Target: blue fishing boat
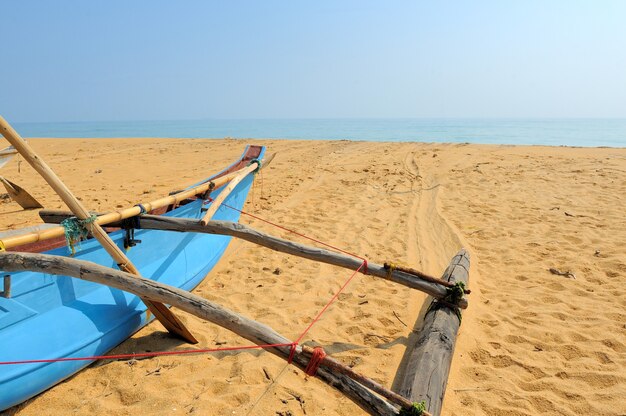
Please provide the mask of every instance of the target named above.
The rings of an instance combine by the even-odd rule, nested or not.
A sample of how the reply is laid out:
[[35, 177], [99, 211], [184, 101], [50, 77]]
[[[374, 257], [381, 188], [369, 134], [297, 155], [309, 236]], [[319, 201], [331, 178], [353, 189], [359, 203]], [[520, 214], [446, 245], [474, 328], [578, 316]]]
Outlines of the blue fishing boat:
[[[0, 362], [65, 358], [103, 355], [151, 321], [153, 317], [139, 297], [107, 286], [69, 277], [31, 272], [18, 272], [5, 279], [4, 296], [0, 296]], [[126, 254], [144, 277], [186, 290], [192, 290], [201, 282], [222, 256], [231, 238], [227, 236], [192, 233], [178, 233], [154, 230], [108, 228], [107, 232], [111, 238]], [[62, 361], [58, 362], [0, 365], [0, 412], [42, 392], [89, 365], [92, 361]], [[247, 175], [228, 195], [212, 219], [238, 222], [240, 212], [229, 207], [242, 209], [255, 175]], [[165, 216], [201, 219], [210, 203], [200, 195], [185, 200], [160, 212], [151, 212]], [[114, 268], [118, 267], [96, 239], [91, 238], [82, 242], [74, 257]], [[239, 160], [219, 173], [191, 187], [197, 186], [236, 171], [265, 156], [265, 148], [261, 146], [248, 146]], [[43, 245], [30, 244], [9, 250], [37, 252], [68, 257], [70, 253], [64, 242], [56, 240]], [[211, 191], [211, 198], [218, 197], [223, 187]]]

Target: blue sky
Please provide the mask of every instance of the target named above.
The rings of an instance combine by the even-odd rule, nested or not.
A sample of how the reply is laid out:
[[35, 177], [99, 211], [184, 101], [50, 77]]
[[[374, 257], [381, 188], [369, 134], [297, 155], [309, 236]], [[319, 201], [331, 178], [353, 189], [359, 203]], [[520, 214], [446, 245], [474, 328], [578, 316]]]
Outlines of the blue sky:
[[0, 51], [0, 113], [11, 122], [247, 118], [433, 117], [626, 117], [626, 1], [505, 1], [221, 1], [0, 1]]

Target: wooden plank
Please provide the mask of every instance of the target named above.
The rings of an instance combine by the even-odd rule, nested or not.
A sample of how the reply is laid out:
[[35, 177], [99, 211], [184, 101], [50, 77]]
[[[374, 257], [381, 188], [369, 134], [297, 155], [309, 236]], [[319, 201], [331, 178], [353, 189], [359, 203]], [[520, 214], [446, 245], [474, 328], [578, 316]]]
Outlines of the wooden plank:
[[[419, 332], [417, 342], [409, 357], [407, 367], [398, 392], [403, 396], [415, 402], [426, 401], [426, 410], [435, 415], [439, 415], [444, 397], [460, 321], [455, 311], [445, 305], [440, 307], [432, 309], [425, 315], [422, 328]], [[469, 278], [470, 256], [466, 250], [462, 249], [452, 259], [443, 275], [443, 279], [453, 282], [464, 282], [466, 286]]]
[[[0, 252], [0, 270], [12, 272], [27, 271], [68, 276], [103, 284], [161, 303], [166, 303], [225, 328], [258, 345], [281, 345], [264, 349], [287, 361], [291, 351], [291, 342], [268, 326], [250, 319], [184, 290], [93, 263], [71, 258], [41, 254], [25, 253]], [[347, 375], [350, 371], [344, 368], [344, 372], [333, 371], [333, 367], [322, 362], [315, 376], [331, 386], [336, 388], [352, 400], [364, 410], [373, 415], [395, 415], [399, 412], [396, 407], [372, 392]], [[297, 346], [292, 363], [301, 369], [305, 369], [309, 362], [310, 354], [304, 351], [302, 346]]]
[[[0, 132], [16, 149], [24, 158], [44, 179], [60, 197], [78, 219], [83, 220], [89, 219], [91, 215], [86, 209], [54, 172], [4, 119], [0, 116]], [[115, 261], [120, 269], [135, 275], [139, 276], [139, 272], [122, 250], [117, 246], [103, 229], [96, 222], [86, 223], [87, 229], [98, 241], [106, 251]], [[178, 318], [164, 305], [147, 300], [143, 301], [149, 309], [168, 331], [191, 343], [198, 343], [196, 339]]]
[[260, 168], [260, 163], [255, 161], [241, 171], [237, 176], [232, 179], [226, 187], [224, 187], [220, 193], [213, 201], [203, 217], [200, 221], [202, 225], [206, 225], [208, 222], [215, 214], [219, 208], [225, 200], [241, 181], [250, 174]]
[[31, 209], [44, 208], [35, 198], [22, 188], [16, 184], [12, 182], [1, 176], [0, 175], [0, 179], [10, 197], [24, 209]]
[[[139, 224], [142, 229], [165, 230], [170, 231], [204, 233], [232, 236], [276, 251], [353, 270], [359, 268], [364, 260], [329, 250], [302, 244], [279, 238], [262, 232], [243, 224], [225, 221], [211, 221], [205, 226], [201, 225], [194, 219], [179, 218], [151, 215], [142, 215], [138, 217]], [[390, 272], [382, 265], [369, 262], [366, 274], [385, 279], [426, 293], [438, 299], [445, 297], [447, 292], [444, 286], [397, 269]], [[60, 222], [71, 214], [61, 211], [44, 211], [39, 214], [45, 222]], [[459, 304], [460, 308], [465, 308], [469, 305], [465, 298]]]

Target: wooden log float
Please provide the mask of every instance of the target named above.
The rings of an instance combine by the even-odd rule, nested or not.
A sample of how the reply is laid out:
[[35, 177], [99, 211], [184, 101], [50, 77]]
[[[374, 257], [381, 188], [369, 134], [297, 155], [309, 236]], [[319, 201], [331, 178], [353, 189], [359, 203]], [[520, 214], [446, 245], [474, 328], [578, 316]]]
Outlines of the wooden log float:
[[[60, 197], [78, 219], [83, 220], [90, 218], [90, 214], [69, 189], [51, 169], [4, 119], [0, 116], [0, 132], [16, 149], [24, 158], [43, 178]], [[122, 250], [115, 244], [104, 230], [96, 223], [92, 222], [85, 225], [89, 231], [98, 241], [106, 251], [116, 262], [120, 269], [139, 276], [139, 272]], [[163, 304], [146, 300], [144, 302], [148, 308], [167, 330], [192, 343], [198, 342], [184, 324]]]
[[242, 170], [240, 172], [237, 176], [232, 179], [226, 187], [224, 187], [220, 193], [213, 201], [203, 217], [200, 221], [202, 225], [206, 225], [208, 222], [215, 214], [226, 198], [236, 187], [243, 179], [260, 168], [260, 162], [254, 160], [251, 164]]
[[[455, 311], [448, 307], [441, 305], [440, 307], [431, 309], [425, 315], [422, 328], [419, 332], [416, 346], [410, 354], [405, 374], [400, 384], [399, 394], [416, 402], [425, 400], [427, 410], [435, 416], [440, 414], [443, 401], [460, 321]], [[451, 262], [443, 274], [443, 278], [451, 282], [462, 282], [467, 284], [469, 276], [470, 259], [467, 250], [463, 249], [452, 258]]]
[[[154, 302], [166, 303], [225, 328], [258, 345], [282, 344], [281, 346], [267, 347], [266, 350], [284, 359], [288, 359], [291, 351], [291, 341], [264, 324], [254, 321], [191, 293], [145, 278], [109, 268], [93, 263], [71, 258], [41, 254], [4, 252], [0, 252], [0, 269], [11, 272], [26, 271], [68, 276], [103, 284], [138, 295], [143, 299], [149, 299]], [[353, 371], [336, 360], [323, 360], [315, 376], [342, 392], [364, 410], [373, 415], [398, 415], [398, 408], [370, 391], [361, 384], [348, 376]], [[292, 363], [302, 369], [307, 367], [311, 351], [302, 346], [296, 346]], [[407, 400], [389, 391], [391, 399], [401, 402], [396, 404], [406, 408], [413, 405]], [[337, 371], [337, 367], [343, 367], [341, 371]], [[359, 375], [362, 379], [373, 381]]]
[[[269, 235], [240, 223], [224, 221], [209, 221], [205, 227], [194, 219], [177, 218], [153, 215], [142, 215], [138, 217], [140, 228], [145, 229], [215, 234], [232, 236], [273, 250], [340, 267], [355, 270], [364, 262], [359, 258], [320, 248], [305, 245]], [[366, 274], [385, 279], [424, 292], [437, 299], [441, 299], [447, 295], [446, 288], [442, 285], [423, 280], [411, 274], [395, 269], [391, 273], [382, 265], [368, 262]], [[61, 211], [47, 211], [39, 213], [45, 222], [58, 223], [72, 214]], [[459, 307], [465, 309], [468, 305], [467, 299], [462, 299], [459, 303]], [[113, 226], [121, 226], [113, 222]]]

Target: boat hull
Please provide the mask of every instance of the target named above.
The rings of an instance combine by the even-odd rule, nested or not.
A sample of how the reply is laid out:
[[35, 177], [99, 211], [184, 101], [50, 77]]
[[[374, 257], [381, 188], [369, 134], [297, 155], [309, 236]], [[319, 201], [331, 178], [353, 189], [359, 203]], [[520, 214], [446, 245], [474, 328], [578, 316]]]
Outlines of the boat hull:
[[[29, 272], [11, 274], [12, 294], [10, 299], [0, 297], [0, 362], [40, 359], [49, 359], [103, 355], [126, 339], [153, 319], [143, 302], [136, 296], [107, 286], [69, 277]], [[205, 234], [172, 232], [153, 230], [135, 230], [135, 239], [142, 241], [126, 253], [144, 277], [186, 290], [195, 288], [220, 259], [230, 241], [230, 237]], [[62, 362], [4, 365], [0, 365], [0, 410], [4, 410], [38, 394], [89, 365], [93, 361], [62, 361]], [[94, 239], [84, 241], [74, 257], [115, 268], [115, 263]], [[236, 208], [242, 208], [254, 178], [249, 174], [226, 199], [226, 204]], [[165, 214], [172, 217], [202, 218], [203, 199], [196, 199]], [[213, 218], [238, 222], [240, 213], [222, 205]], [[123, 248], [124, 229], [109, 234], [115, 243]], [[67, 246], [45, 252], [49, 254], [68, 256]], [[263, 156], [264, 148], [258, 150], [258, 159]], [[219, 194], [217, 189], [212, 196]]]

